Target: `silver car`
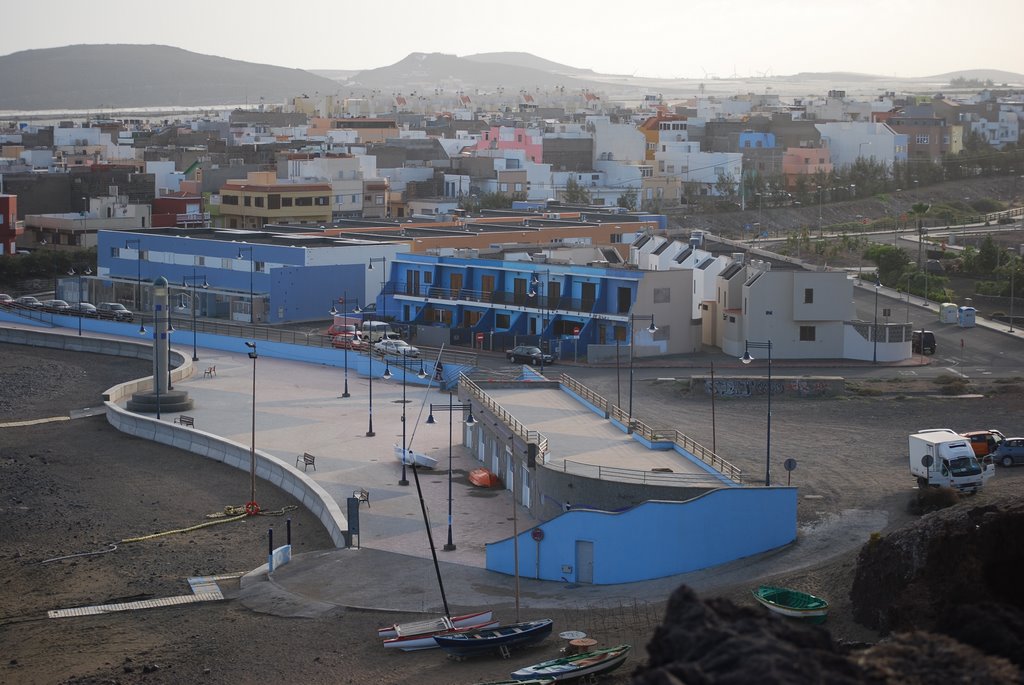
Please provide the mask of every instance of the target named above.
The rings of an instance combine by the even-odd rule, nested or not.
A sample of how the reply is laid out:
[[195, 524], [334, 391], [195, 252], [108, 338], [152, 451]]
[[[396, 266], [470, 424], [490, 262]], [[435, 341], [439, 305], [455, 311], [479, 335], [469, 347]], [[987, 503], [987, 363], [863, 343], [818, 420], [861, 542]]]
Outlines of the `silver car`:
[[22, 296], [15, 299], [15, 304], [24, 307], [39, 308], [43, 308], [43, 303], [33, 296]]
[[374, 350], [382, 356], [387, 355], [401, 356], [417, 358], [420, 356], [420, 352], [417, 348], [402, 340], [395, 340], [388, 339], [377, 342], [374, 346]]

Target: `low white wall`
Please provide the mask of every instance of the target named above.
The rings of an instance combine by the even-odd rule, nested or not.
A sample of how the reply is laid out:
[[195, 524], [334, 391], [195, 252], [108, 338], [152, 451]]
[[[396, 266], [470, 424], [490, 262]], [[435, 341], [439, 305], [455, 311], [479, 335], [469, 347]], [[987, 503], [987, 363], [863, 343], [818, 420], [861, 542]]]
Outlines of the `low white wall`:
[[[249, 447], [210, 433], [158, 420], [149, 416], [128, 411], [116, 404], [136, 391], [153, 386], [151, 376], [112, 386], [104, 394], [107, 420], [116, 429], [125, 433], [192, 452], [248, 472], [251, 467], [251, 455]], [[319, 519], [337, 547], [344, 547], [348, 524], [339, 506], [325, 490], [301, 471], [273, 456], [256, 450], [256, 475], [291, 494]], [[0, 342], [145, 359], [152, 359], [152, 346], [147, 343], [62, 335], [43, 331], [0, 328]], [[172, 382], [188, 377], [194, 372], [190, 356], [173, 351], [171, 356], [182, 364], [172, 371]]]

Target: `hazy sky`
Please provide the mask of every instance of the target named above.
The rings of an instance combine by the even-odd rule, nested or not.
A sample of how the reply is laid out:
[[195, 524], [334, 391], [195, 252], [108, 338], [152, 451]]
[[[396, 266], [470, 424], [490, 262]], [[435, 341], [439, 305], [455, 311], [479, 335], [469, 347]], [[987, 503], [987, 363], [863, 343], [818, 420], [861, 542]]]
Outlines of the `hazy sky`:
[[171, 45], [196, 52], [253, 62], [308, 69], [367, 69], [393, 64], [412, 52], [440, 52], [459, 55], [517, 50], [565, 64], [606, 73], [695, 78], [792, 74], [802, 71], [849, 71], [894, 76], [922, 76], [976, 68], [992, 68], [1024, 73], [1024, 51], [1019, 48], [1019, 33], [1024, 23], [1024, 0], [943, 0], [899, 2], [874, 0], [649, 0], [645, 2], [526, 0], [510, 3], [457, 0], [438, 2], [395, 0], [385, 3], [332, 0], [227, 2], [216, 0], [62, 2], [8, 2], [0, 13], [6, 28], [0, 48], [4, 53], [84, 43], [127, 43]]

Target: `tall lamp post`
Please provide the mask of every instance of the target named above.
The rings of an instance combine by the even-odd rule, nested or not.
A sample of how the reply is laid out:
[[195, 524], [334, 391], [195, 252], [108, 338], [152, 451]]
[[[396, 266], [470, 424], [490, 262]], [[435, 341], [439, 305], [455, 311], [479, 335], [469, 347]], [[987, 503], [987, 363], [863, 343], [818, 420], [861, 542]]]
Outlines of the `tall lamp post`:
[[371, 257], [368, 261], [368, 270], [374, 270], [373, 262], [380, 262], [382, 266], [381, 285], [382, 311], [381, 313], [382, 319], [386, 319], [386, 303], [387, 261], [387, 257], [378, 257], [380, 258]]
[[453, 540], [452, 481], [453, 446], [453, 419], [452, 414], [456, 411], [469, 412], [465, 420], [466, 425], [472, 425], [476, 422], [473, 416], [471, 403], [465, 403], [453, 404], [454, 391], [449, 391], [449, 401], [447, 405], [430, 403], [428, 417], [425, 423], [430, 424], [436, 423], [433, 415], [433, 411], [447, 411], [449, 415], [449, 445], [448, 486], [448, 519], [447, 542], [443, 547], [443, 551], [454, 551], [456, 546]]
[[[87, 266], [82, 273], [77, 273], [74, 268], [73, 268], [68, 271], [68, 275], [76, 276], [77, 280], [77, 300], [76, 304], [78, 305], [77, 311], [78, 317], [78, 335], [82, 336], [82, 319], [85, 314], [84, 310], [80, 306], [83, 301], [82, 294], [82, 277], [91, 275], [92, 273], [91, 269]], [[1012, 305], [1011, 307], [1011, 318], [1012, 316]]]
[[[344, 355], [344, 386], [341, 398], [350, 398], [348, 380], [348, 373], [349, 369], [348, 360], [348, 351], [355, 341], [355, 334], [354, 332], [343, 345]], [[332, 301], [332, 307], [328, 313], [333, 317], [337, 316], [340, 312]], [[347, 291], [343, 291], [342, 302], [343, 306], [347, 308], [348, 300], [347, 295]], [[349, 325], [348, 322], [347, 312], [344, 312], [346, 315], [345, 319], [346, 321], [345, 325]], [[355, 311], [359, 311], [358, 304]]]
[[[373, 374], [373, 362], [374, 350], [372, 338], [367, 341], [367, 354], [369, 363], [368, 382], [369, 380], [368, 400], [368, 429], [365, 434], [366, 437], [374, 437], [375, 433], [373, 427], [373, 414], [372, 416], [373, 402], [372, 384]], [[363, 311], [357, 306], [354, 311], [358, 313]], [[389, 371], [387, 371], [389, 378], [390, 376]]]
[[250, 246], [240, 247], [238, 253], [238, 259], [243, 259], [243, 252], [248, 252], [248, 256], [250, 265], [249, 294], [250, 316], [250, 324], [254, 325], [255, 320], [254, 313], [254, 292], [253, 287], [254, 261], [254, 247]]
[[[196, 268], [193, 266], [193, 277], [184, 276], [182, 280], [182, 286], [187, 287], [191, 284], [191, 295], [190, 306], [192, 317], [193, 345], [193, 354], [192, 361], [198, 361], [197, 350], [197, 326], [196, 311], [197, 307], [196, 290], [196, 285], [199, 277], [196, 272]], [[209, 288], [209, 284], [204, 273], [201, 287], [205, 289]]]
[[771, 380], [772, 362], [772, 341], [761, 342], [745, 340], [745, 353], [739, 360], [744, 364], [749, 364], [755, 359], [749, 354], [749, 349], [767, 349], [768, 375], [768, 398], [767, 421], [766, 456], [765, 487], [771, 486], [770, 475], [771, 425], [771, 401], [773, 392]]
[[634, 370], [634, 322], [638, 320], [643, 321], [651, 321], [647, 331], [652, 334], [658, 330], [654, 322], [654, 315], [640, 315], [630, 313], [629, 318], [630, 350], [629, 351], [629, 383], [628, 414], [629, 418], [627, 432], [632, 433], [633, 429], [632, 419], [633, 415], [633, 392]]
[[253, 514], [259, 511], [255, 496], [256, 476], [255, 439], [256, 413], [256, 368], [258, 356], [256, 342], [245, 341], [245, 345], [249, 348], [248, 356], [253, 362], [252, 387], [251, 441], [250, 452], [250, 465], [251, 485], [250, 502], [245, 506], [248, 514], [251, 510]]
[[[548, 291], [550, 279], [550, 269], [536, 270], [530, 284], [535, 287], [528, 294], [529, 298], [538, 297], [543, 311], [540, 327], [539, 346], [541, 350], [540, 361], [540, 372], [543, 376], [544, 368], [544, 333], [546, 328], [548, 316]], [[547, 280], [542, 282], [539, 278], [539, 274], [544, 274]], [[538, 291], [537, 287], [543, 284], [544, 287], [543, 292]]]
[[1009, 332], [1014, 333], [1013, 323], [1014, 325], [1014, 281], [1017, 262], [1016, 258], [1011, 258], [1009, 262], [1010, 272], [1010, 285], [1009, 320]]
[[[398, 485], [403, 486], [408, 486], [407, 471], [408, 452], [407, 443], [407, 422], [406, 418], [407, 394], [407, 372], [408, 356], [404, 349], [401, 353], [403, 373], [402, 394], [402, 414], [401, 418], [402, 430], [402, 474]], [[392, 377], [389, 366], [387, 364], [383, 377], [386, 381]], [[421, 367], [418, 373], [418, 377], [422, 379], [427, 375], [421, 363]]]
[[878, 275], [876, 271], [876, 280], [874, 284], [874, 311], [872, 331], [873, 351], [873, 363], [877, 364], [877, 332], [878, 297], [881, 284]]
[[141, 262], [142, 258], [141, 243], [141, 239], [131, 239], [125, 241], [125, 249], [129, 249], [129, 245], [133, 244], [136, 246], [137, 256], [137, 284], [135, 302], [135, 307], [136, 311], [141, 311]]

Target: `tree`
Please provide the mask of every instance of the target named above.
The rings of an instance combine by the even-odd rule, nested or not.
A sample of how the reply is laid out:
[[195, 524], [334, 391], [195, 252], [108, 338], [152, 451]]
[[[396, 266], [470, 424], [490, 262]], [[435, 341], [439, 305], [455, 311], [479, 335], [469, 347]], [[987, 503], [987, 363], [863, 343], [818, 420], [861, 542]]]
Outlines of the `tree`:
[[568, 204], [576, 204], [589, 205], [591, 202], [591, 197], [588, 191], [574, 179], [570, 177], [567, 181], [565, 189], [563, 192], [563, 201]]
[[979, 248], [978, 254], [975, 265], [978, 273], [990, 274], [996, 270], [999, 265], [1000, 257], [1000, 249], [993, 240], [991, 235], [987, 235], [983, 240]]
[[617, 200], [617, 206], [624, 208], [630, 211], [634, 211], [637, 209], [638, 199], [638, 194], [635, 188], [631, 188], [619, 196]]
[[731, 198], [736, 191], [737, 185], [735, 177], [731, 174], [719, 173], [715, 183], [715, 191], [718, 196], [726, 198]]
[[900, 277], [904, 274], [910, 262], [909, 256], [903, 249], [887, 245], [875, 243], [868, 247], [864, 254], [864, 258], [876, 264], [879, 278], [882, 283], [898, 285]]

